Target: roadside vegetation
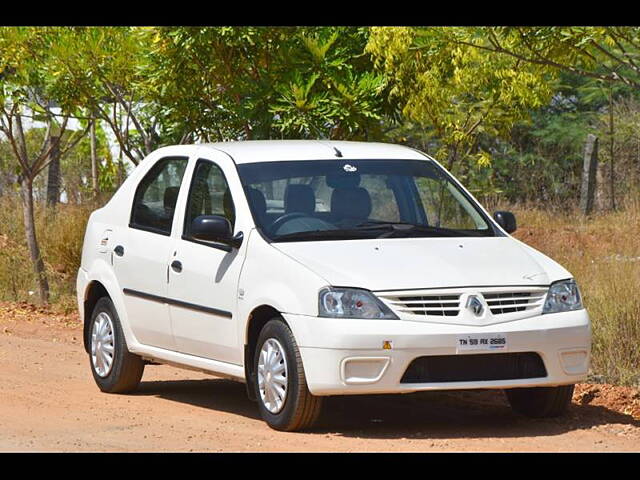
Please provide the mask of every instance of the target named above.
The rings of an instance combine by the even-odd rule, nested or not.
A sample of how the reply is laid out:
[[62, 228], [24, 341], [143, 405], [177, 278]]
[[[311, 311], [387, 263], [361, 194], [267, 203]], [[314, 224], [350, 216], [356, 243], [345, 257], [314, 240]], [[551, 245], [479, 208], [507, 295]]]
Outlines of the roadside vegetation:
[[[162, 145], [250, 139], [323, 138], [401, 143], [432, 154], [466, 185], [490, 211], [500, 208], [516, 212], [519, 228], [515, 236], [559, 261], [575, 275], [594, 323], [593, 378], [630, 385], [640, 385], [640, 301], [636, 295], [640, 284], [640, 93], [640, 28], [633, 27], [214, 27], [0, 27], [0, 300], [46, 304], [69, 313], [75, 309], [75, 279], [86, 221], [91, 211], [104, 203], [145, 155]], [[599, 139], [594, 213], [585, 216], [579, 209], [585, 141], [590, 133]]]
[[520, 226], [515, 237], [548, 255], [568, 269], [574, 276], [580, 287], [584, 303], [591, 317], [593, 333], [592, 368], [592, 381], [614, 383], [638, 387], [640, 383], [640, 349], [636, 346], [640, 336], [640, 299], [637, 294], [640, 280], [640, 198], [636, 197], [625, 201], [618, 211], [599, 214], [585, 219], [576, 208], [552, 213], [540, 207], [513, 207]]

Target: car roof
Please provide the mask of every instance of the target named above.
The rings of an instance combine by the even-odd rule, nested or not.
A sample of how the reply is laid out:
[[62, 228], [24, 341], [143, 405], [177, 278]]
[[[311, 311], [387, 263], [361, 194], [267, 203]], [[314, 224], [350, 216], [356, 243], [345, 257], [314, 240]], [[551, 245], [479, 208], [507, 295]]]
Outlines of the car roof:
[[301, 160], [342, 159], [346, 160], [353, 159], [417, 159], [424, 160], [428, 158], [423, 154], [411, 148], [405, 146], [385, 143], [345, 141], [313, 140], [247, 140], [202, 144], [197, 146], [204, 148], [209, 148], [225, 152], [238, 164], [260, 162]]

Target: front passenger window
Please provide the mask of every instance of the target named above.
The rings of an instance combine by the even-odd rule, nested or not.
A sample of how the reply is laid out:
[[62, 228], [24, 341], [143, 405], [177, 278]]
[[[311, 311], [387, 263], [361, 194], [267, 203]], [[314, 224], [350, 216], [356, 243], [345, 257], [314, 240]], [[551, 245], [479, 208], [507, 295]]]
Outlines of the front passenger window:
[[140, 183], [136, 191], [132, 210], [130, 227], [167, 235], [170, 235], [174, 213], [181, 182], [185, 171], [188, 159], [181, 157], [173, 157], [160, 160], [152, 167]]
[[196, 217], [203, 215], [217, 215], [222, 216], [228, 219], [233, 230], [235, 219], [235, 210], [229, 187], [222, 171], [217, 165], [210, 161], [202, 160], [198, 160], [193, 176], [186, 209], [184, 232], [187, 237], [190, 237], [191, 224]]

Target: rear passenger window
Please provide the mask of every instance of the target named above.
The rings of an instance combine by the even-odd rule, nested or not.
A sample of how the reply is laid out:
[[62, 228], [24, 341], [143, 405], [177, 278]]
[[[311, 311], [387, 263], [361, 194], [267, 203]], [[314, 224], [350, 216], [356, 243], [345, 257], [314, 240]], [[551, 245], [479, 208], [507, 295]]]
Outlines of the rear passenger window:
[[130, 227], [146, 230], [166, 235], [170, 234], [177, 199], [181, 183], [187, 164], [188, 159], [184, 157], [170, 157], [158, 161], [150, 170], [140, 183], [135, 194], [131, 217]]

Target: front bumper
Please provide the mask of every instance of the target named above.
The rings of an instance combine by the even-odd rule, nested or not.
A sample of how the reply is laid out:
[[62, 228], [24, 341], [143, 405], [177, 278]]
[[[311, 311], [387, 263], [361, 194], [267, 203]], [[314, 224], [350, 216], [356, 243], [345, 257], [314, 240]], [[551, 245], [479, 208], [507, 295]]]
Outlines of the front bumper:
[[[283, 315], [292, 330], [300, 350], [309, 389], [313, 395], [332, 395], [390, 393], [407, 393], [416, 391], [491, 388], [507, 388], [572, 384], [585, 379], [588, 371], [591, 348], [591, 331], [588, 313], [584, 310], [542, 315], [526, 319], [480, 327], [399, 320], [356, 320], [323, 318], [290, 314]], [[463, 355], [512, 353], [516, 352], [534, 352], [540, 355], [547, 373], [546, 377], [505, 380], [424, 383], [400, 383], [410, 363], [418, 357], [438, 355]], [[507, 350], [496, 352], [479, 351], [456, 353], [457, 337], [462, 334], [503, 333], [508, 339]], [[390, 349], [383, 348], [384, 342], [389, 342]]]

